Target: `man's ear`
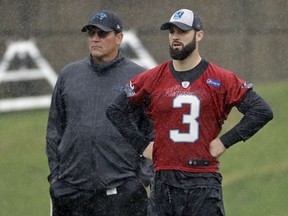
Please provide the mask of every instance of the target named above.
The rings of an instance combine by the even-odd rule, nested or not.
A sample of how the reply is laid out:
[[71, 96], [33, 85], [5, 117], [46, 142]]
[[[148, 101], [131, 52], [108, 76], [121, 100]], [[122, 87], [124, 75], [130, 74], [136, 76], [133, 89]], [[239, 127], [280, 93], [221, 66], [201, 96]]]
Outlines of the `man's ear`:
[[204, 31], [202, 30], [198, 31], [196, 33], [196, 41], [201, 41], [203, 39], [204, 35]]
[[117, 34], [116, 37], [116, 44], [119, 45], [120, 45], [123, 39], [123, 33], [121, 32]]

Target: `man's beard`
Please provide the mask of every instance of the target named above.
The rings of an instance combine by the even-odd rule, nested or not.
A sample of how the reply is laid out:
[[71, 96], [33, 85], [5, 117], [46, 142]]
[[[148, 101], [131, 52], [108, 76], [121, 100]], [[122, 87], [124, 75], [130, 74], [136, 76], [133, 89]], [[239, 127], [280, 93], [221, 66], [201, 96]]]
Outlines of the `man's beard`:
[[172, 59], [177, 60], [183, 60], [187, 58], [195, 49], [196, 48], [196, 44], [195, 35], [193, 39], [189, 44], [188, 44], [181, 49], [183, 50], [173, 49], [171, 45], [170, 46], [170, 55]]

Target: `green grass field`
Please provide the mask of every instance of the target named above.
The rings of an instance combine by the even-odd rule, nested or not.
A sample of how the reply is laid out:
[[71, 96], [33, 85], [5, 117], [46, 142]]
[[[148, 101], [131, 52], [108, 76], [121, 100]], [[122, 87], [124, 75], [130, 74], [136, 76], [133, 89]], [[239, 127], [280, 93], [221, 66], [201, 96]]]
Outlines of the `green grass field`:
[[[221, 172], [223, 176], [223, 187], [226, 212], [227, 216], [283, 216], [287, 215], [288, 207], [286, 199], [288, 192], [287, 186], [288, 178], [288, 162], [286, 142], [288, 138], [287, 126], [288, 114], [287, 110], [288, 100], [286, 95], [288, 91], [288, 83], [286, 82], [272, 84], [255, 86], [255, 90], [260, 93], [271, 106], [274, 112], [274, 119], [264, 128], [257, 134], [245, 143], [239, 143], [227, 150], [221, 159]], [[47, 181], [48, 169], [47, 160], [45, 152], [45, 133], [48, 114], [48, 110], [39, 110], [35, 111], [31, 111], [0, 114], [0, 194], [1, 198], [0, 203], [0, 216], [49, 216], [49, 186]], [[230, 120], [224, 126], [225, 131], [241, 117], [233, 110]]]
[[[221, 170], [223, 177], [224, 198], [226, 209], [227, 216], [283, 216], [287, 215], [288, 207], [286, 200], [288, 192], [287, 186], [288, 180], [288, 170], [287, 143], [288, 135], [287, 128], [288, 114], [287, 110], [288, 106], [288, 97], [287, 99], [288, 85], [287, 81], [268, 85], [255, 86], [255, 90], [270, 104], [274, 113], [274, 119], [270, 122], [254, 136], [246, 142], [239, 143], [227, 150], [221, 160], [222, 166]], [[237, 115], [233, 113], [235, 118], [230, 122], [225, 127], [230, 127], [234, 122]]]

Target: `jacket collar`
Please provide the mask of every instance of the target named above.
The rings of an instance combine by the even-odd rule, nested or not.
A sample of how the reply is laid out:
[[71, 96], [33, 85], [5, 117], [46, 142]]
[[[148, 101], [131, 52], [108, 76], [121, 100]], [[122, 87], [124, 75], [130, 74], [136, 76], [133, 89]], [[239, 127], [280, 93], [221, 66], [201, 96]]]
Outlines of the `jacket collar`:
[[96, 73], [101, 74], [105, 73], [105, 71], [106, 71], [117, 66], [119, 62], [123, 60], [125, 58], [122, 52], [119, 49], [119, 51], [116, 58], [115, 59], [111, 61], [106, 63], [98, 64], [94, 61], [91, 54], [90, 53], [89, 60], [90, 58], [90, 63], [91, 67]]

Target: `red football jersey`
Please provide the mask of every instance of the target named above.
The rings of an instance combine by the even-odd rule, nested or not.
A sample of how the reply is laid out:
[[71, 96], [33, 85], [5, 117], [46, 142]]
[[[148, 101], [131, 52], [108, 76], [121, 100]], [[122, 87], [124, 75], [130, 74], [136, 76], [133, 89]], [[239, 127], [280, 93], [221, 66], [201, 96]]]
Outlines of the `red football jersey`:
[[[209, 151], [209, 143], [219, 135], [223, 123], [226, 119], [232, 107], [238, 103], [249, 90], [245, 86], [245, 81], [240, 79], [233, 73], [208, 62], [202, 74], [194, 81], [185, 80], [181, 82], [177, 81], [173, 75], [169, 66], [170, 60], [137, 76], [130, 81], [130, 88], [135, 91], [128, 96], [133, 104], [143, 104], [145, 100], [150, 101], [147, 110], [148, 115], [153, 119], [155, 132], [153, 155], [154, 165], [156, 170], [179, 170], [191, 172], [217, 172], [219, 169], [219, 162], [216, 158], [212, 157]], [[192, 166], [188, 162], [192, 160], [207, 160], [211, 163], [207, 166]]]

